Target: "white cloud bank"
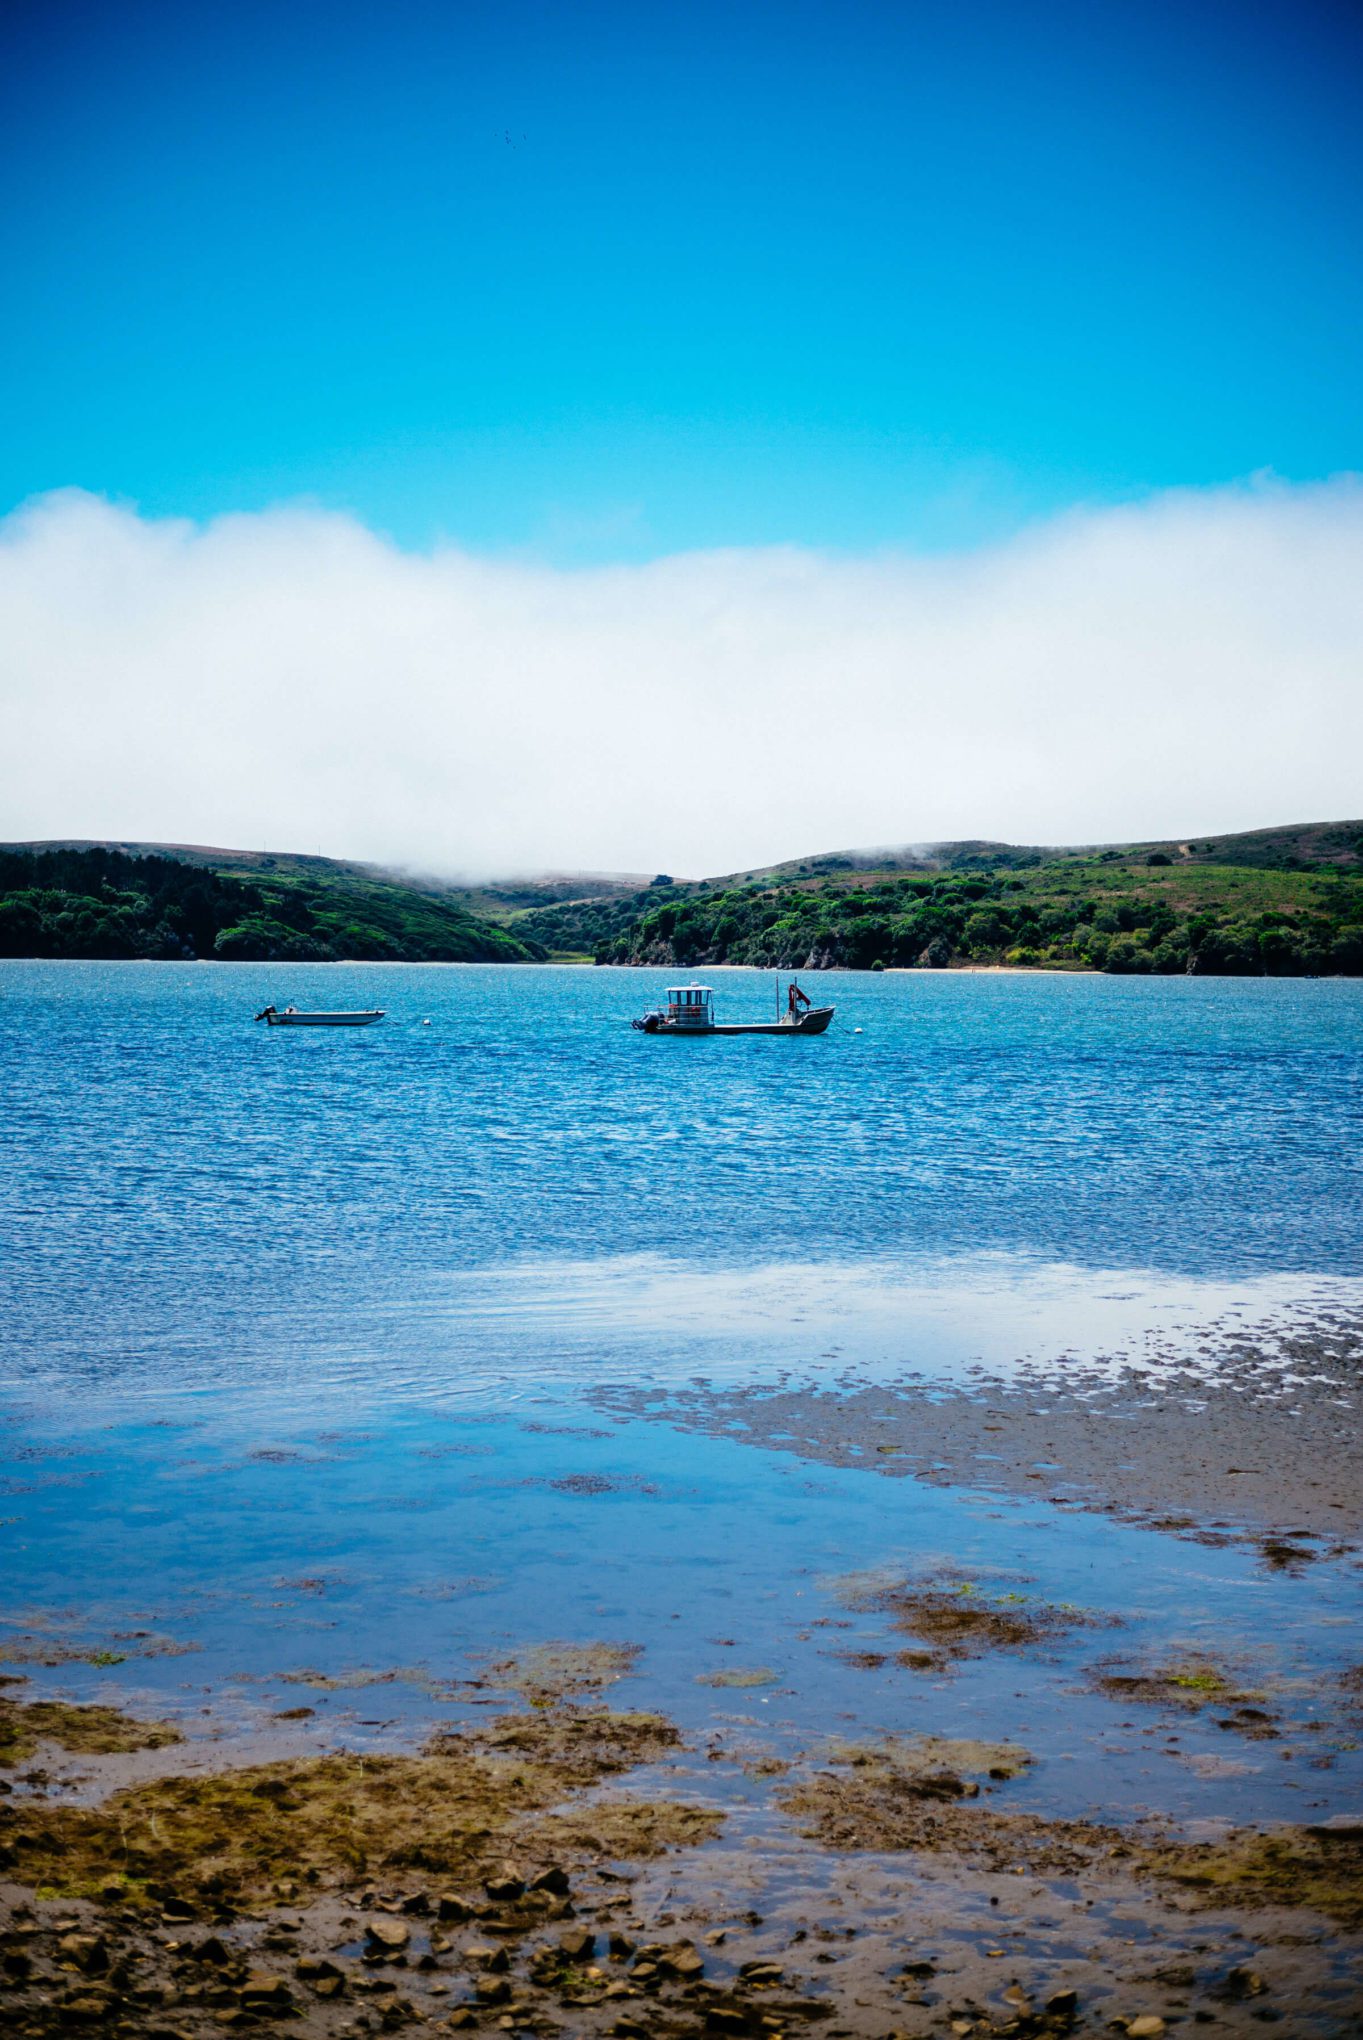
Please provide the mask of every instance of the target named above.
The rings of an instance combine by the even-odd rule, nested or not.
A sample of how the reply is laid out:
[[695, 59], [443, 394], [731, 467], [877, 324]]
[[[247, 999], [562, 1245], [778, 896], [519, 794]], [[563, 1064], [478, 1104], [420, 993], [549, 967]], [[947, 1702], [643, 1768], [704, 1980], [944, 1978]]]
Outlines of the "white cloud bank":
[[74, 490], [41, 498], [0, 522], [0, 836], [135, 838], [307, 850], [480, 873], [550, 868], [711, 873], [817, 849], [976, 836], [1051, 843], [1147, 837], [1360, 813], [1363, 748], [1363, 480], [1306, 486], [1267, 485], [1163, 495], [1137, 507], [1074, 513], [969, 556], [844, 559], [784, 548], [683, 555], [640, 566], [568, 571], [447, 550], [407, 555], [349, 518], [301, 505], [195, 525], [151, 520]]

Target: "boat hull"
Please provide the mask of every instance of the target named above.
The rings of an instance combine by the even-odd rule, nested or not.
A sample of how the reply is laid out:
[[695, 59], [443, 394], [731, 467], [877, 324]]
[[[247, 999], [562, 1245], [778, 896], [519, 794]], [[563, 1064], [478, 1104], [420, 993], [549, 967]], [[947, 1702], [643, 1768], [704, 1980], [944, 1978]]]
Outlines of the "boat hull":
[[823, 1033], [829, 1027], [835, 1008], [810, 1009], [794, 1021], [784, 1020], [774, 1023], [717, 1023], [712, 1031], [719, 1034], [814, 1035]]
[[710, 1032], [717, 1034], [822, 1034], [832, 1019], [832, 1006], [815, 1006], [806, 1014], [800, 1014], [799, 1020], [740, 1020], [736, 1022], [716, 1022]]
[[809, 1010], [796, 1021], [785, 1020], [762, 1023], [718, 1023], [708, 1027], [660, 1025], [641, 1029], [653, 1036], [708, 1038], [718, 1035], [763, 1035], [774, 1036], [819, 1035], [827, 1030], [836, 1009], [831, 1007]]
[[372, 1025], [384, 1017], [384, 1009], [374, 1011], [351, 1013], [274, 1013], [265, 1015], [268, 1026], [318, 1026], [333, 1027], [348, 1026], [352, 1027]]

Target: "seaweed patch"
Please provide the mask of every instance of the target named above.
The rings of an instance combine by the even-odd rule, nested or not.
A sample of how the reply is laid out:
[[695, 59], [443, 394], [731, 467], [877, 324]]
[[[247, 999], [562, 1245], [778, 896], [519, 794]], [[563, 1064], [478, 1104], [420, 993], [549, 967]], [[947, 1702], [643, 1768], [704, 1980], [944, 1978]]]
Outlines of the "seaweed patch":
[[437, 1875], [454, 1886], [484, 1882], [510, 1856], [541, 1854], [549, 1844], [580, 1859], [650, 1854], [710, 1837], [722, 1824], [722, 1815], [699, 1807], [637, 1800], [595, 1801], [585, 1811], [566, 1804], [576, 1792], [632, 1762], [631, 1752], [653, 1752], [671, 1745], [670, 1725], [647, 1717], [626, 1722], [613, 1739], [608, 1725], [596, 1720], [566, 1755], [547, 1740], [524, 1752], [509, 1741], [505, 1722], [482, 1749], [473, 1739], [446, 1733], [419, 1757], [330, 1755], [212, 1774], [167, 1778], [119, 1791], [94, 1808], [25, 1801], [13, 1807], [0, 1853], [0, 1870], [29, 1885], [89, 1897], [117, 1877], [131, 1895], [168, 1886], [201, 1902], [260, 1908], [288, 1881], [328, 1890], [376, 1876], [395, 1881]]
[[76, 1755], [113, 1754], [165, 1747], [182, 1740], [179, 1731], [166, 1722], [138, 1720], [103, 1704], [78, 1705], [55, 1701], [18, 1702], [0, 1696], [0, 1766], [7, 1767], [27, 1759], [41, 1743], [51, 1742]]

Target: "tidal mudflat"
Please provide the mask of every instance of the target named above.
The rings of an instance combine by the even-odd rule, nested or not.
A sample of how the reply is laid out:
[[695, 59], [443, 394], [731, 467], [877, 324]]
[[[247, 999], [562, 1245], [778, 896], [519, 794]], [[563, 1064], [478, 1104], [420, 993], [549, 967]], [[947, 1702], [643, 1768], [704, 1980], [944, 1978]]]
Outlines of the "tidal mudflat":
[[[237, 1023], [281, 988], [255, 968], [4, 966], [5, 1019], [20, 1070], [5, 1128], [0, 1534], [0, 1982], [7, 2031], [200, 2036], [226, 2031], [828, 2035], [1352, 2031], [1363, 2009], [1363, 1675], [1357, 1432], [1359, 994], [1342, 988], [841, 980], [856, 1017], [797, 1064], [780, 1042], [710, 1066], [619, 1027], [642, 974], [392, 969], [350, 989], [400, 1022], [354, 1042], [270, 1041]], [[581, 1023], [550, 1051], [539, 1028], [573, 1001]]]

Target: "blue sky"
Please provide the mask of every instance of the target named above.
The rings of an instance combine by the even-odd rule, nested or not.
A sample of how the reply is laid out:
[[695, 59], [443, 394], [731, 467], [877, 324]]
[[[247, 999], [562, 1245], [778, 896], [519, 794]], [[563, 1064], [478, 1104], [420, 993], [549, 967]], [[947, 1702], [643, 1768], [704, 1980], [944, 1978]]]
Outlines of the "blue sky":
[[306, 495], [414, 547], [442, 539], [571, 564], [788, 541], [837, 551], [970, 546], [1073, 504], [1100, 505], [1269, 470], [1297, 482], [1363, 466], [1360, 11], [1319, 5], [940, 4], [432, 5], [15, 5], [4, 11], [0, 509], [64, 485], [194, 519]]

